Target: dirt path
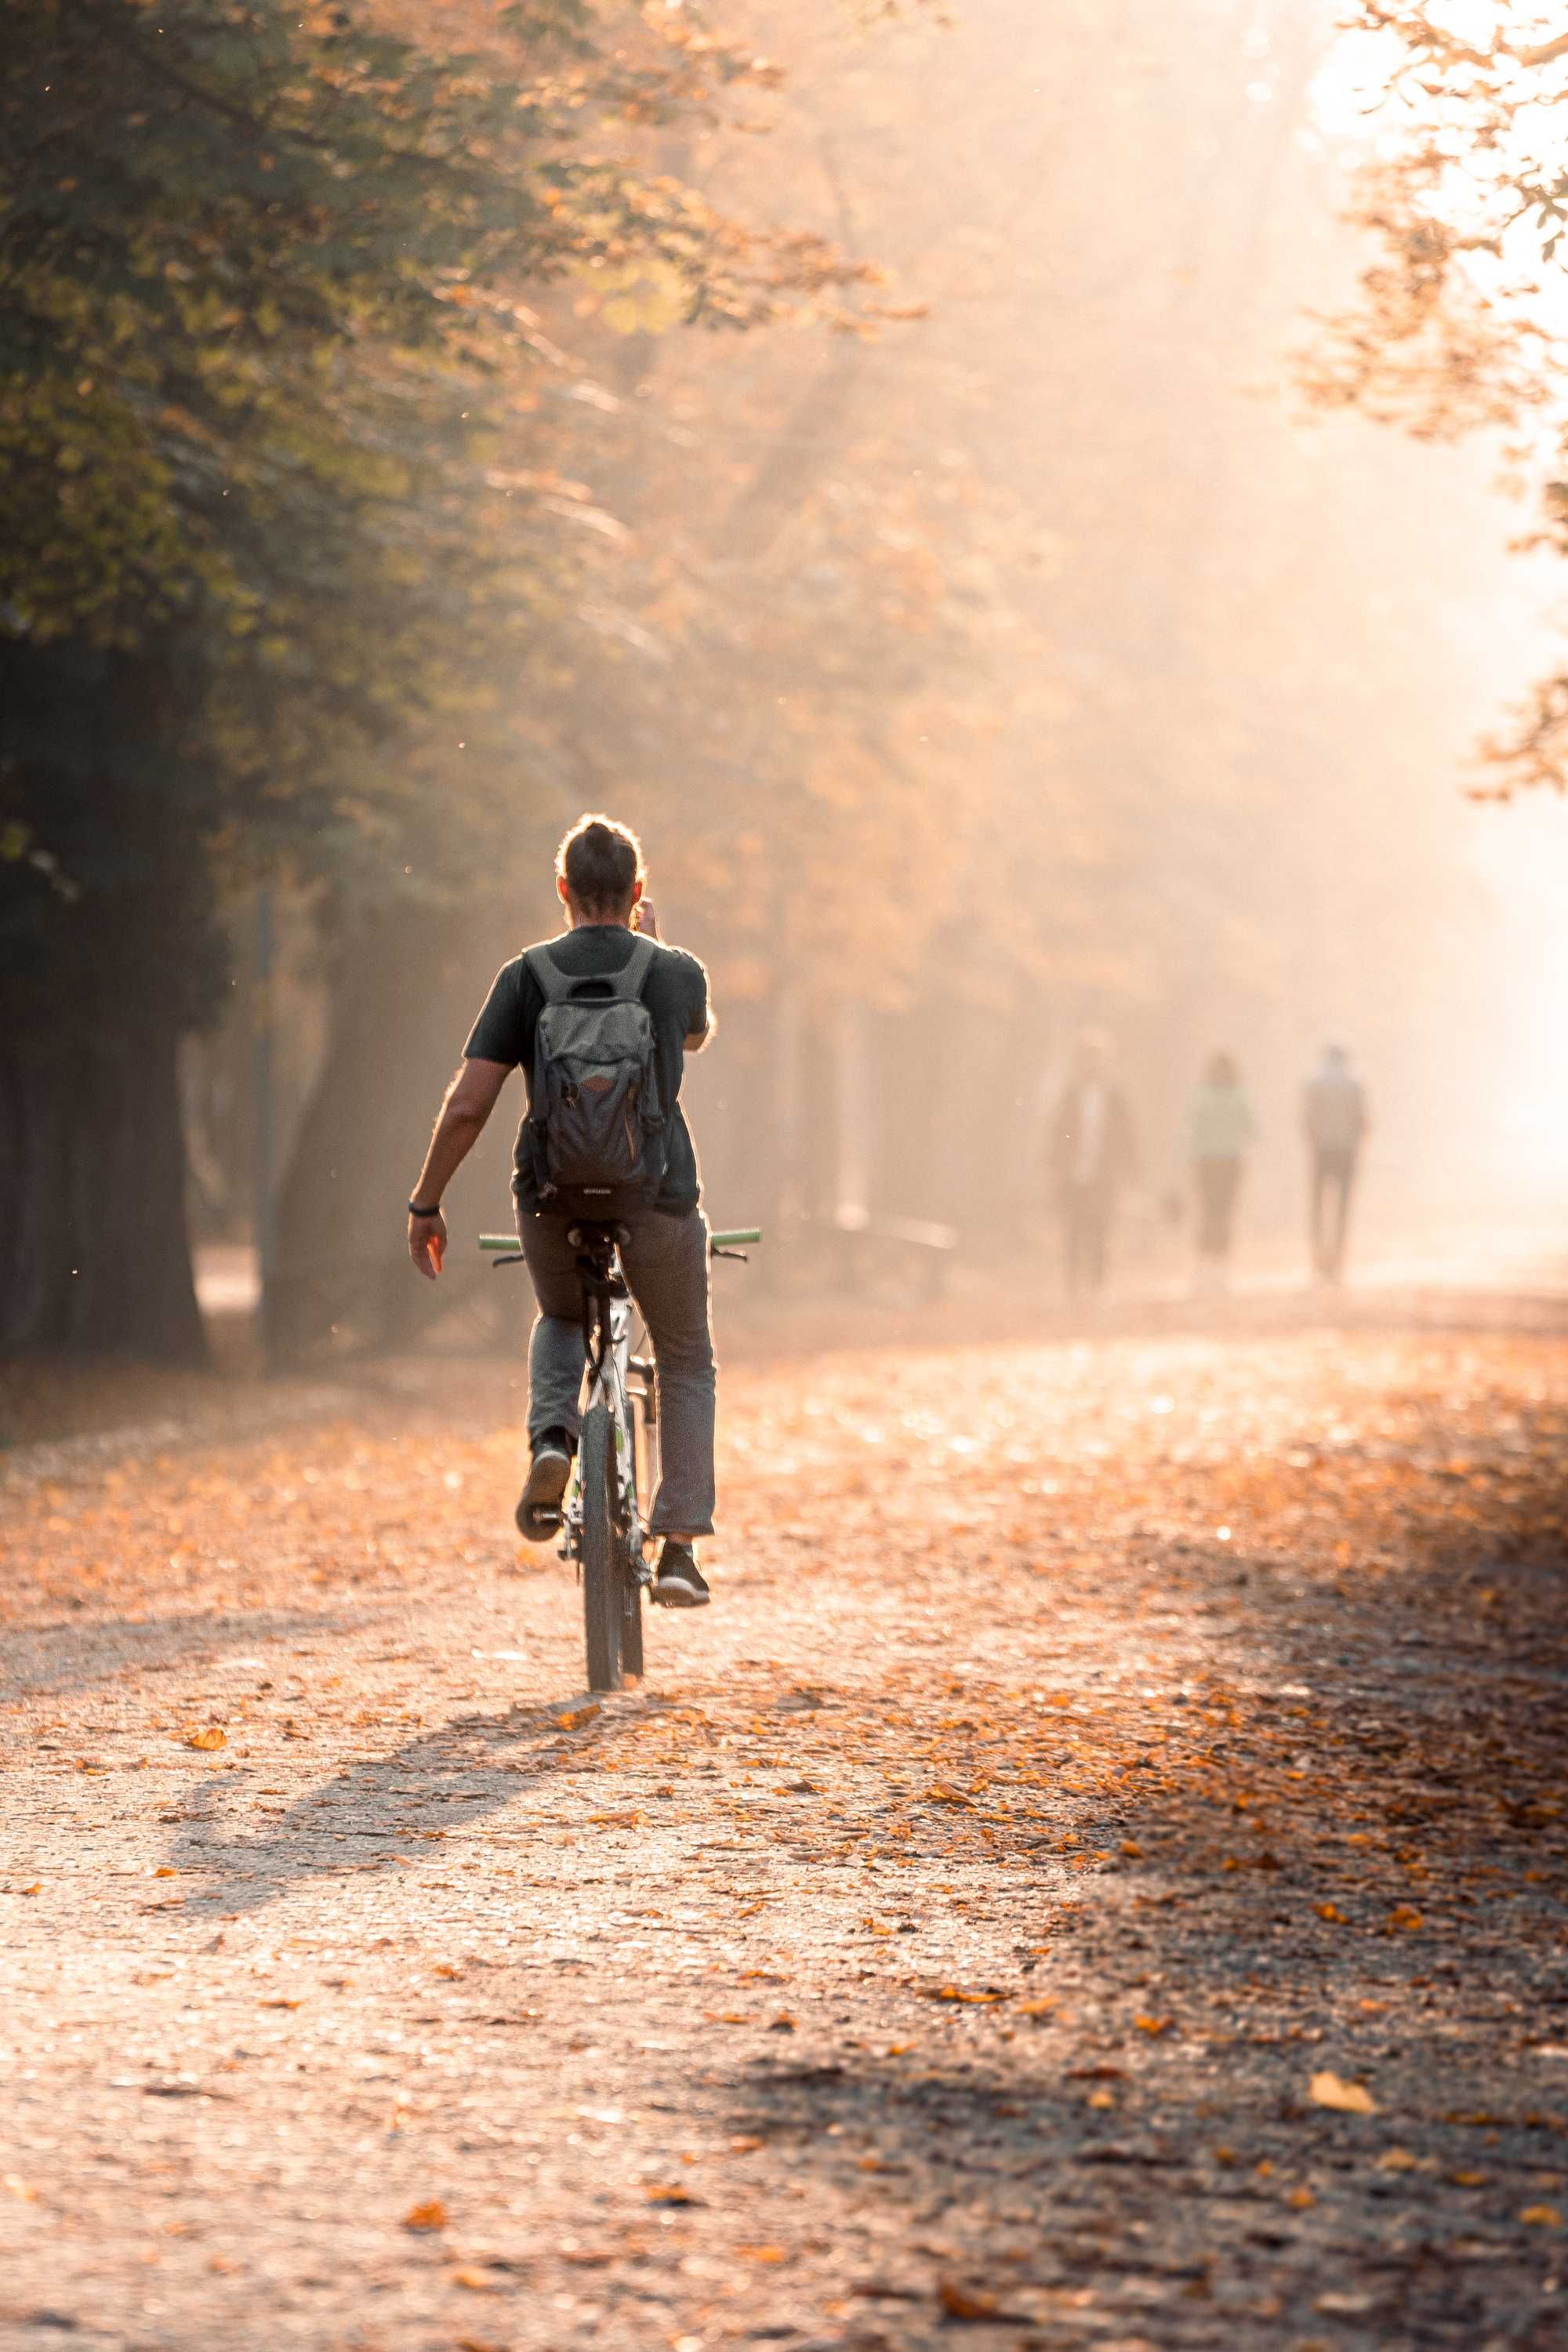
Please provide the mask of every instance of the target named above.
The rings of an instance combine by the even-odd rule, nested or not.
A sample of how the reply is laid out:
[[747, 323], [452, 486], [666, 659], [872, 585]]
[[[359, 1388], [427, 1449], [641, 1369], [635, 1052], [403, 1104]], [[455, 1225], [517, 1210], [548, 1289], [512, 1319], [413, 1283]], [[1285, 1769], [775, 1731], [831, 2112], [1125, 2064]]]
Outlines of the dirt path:
[[595, 1707], [584, 1699], [574, 1591], [510, 1538], [517, 1400], [503, 1370], [440, 1371], [444, 1399], [321, 1391], [310, 1422], [237, 1398], [231, 1434], [20, 1454], [0, 1491], [4, 1600], [0, 2343], [182, 2352], [518, 2352], [526, 2347], [1548, 2347], [1568, 2341], [1568, 1880], [1563, 1790], [1568, 1347], [1551, 1335], [1356, 1330], [830, 1358], [730, 1378], [725, 1419], [730, 1511], [709, 1613], [651, 1623], [647, 1689]]

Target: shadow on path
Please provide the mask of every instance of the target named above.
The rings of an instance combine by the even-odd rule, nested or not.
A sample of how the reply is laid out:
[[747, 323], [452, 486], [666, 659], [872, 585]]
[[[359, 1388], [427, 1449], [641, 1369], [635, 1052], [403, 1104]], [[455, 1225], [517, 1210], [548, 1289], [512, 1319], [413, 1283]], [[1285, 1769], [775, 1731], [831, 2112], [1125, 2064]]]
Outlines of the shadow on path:
[[204, 1874], [208, 1883], [189, 1894], [183, 1908], [186, 1917], [255, 1911], [301, 1883], [403, 1867], [416, 1859], [438, 1863], [443, 1837], [460, 1833], [591, 1750], [611, 1745], [643, 1712], [637, 1701], [601, 1702], [584, 1693], [572, 1700], [492, 1716], [460, 1717], [381, 1758], [357, 1763], [271, 1815], [260, 1834], [235, 1835], [228, 1825], [237, 1801], [247, 1795], [265, 1801], [264, 1768], [204, 1782], [193, 1793], [168, 1858], [180, 1871]]
[[351, 1630], [354, 1620], [275, 1609], [229, 1613], [190, 1612], [144, 1618], [69, 1619], [40, 1626], [5, 1629], [5, 1663], [0, 1671], [0, 1702], [67, 1693], [125, 1673], [143, 1674], [208, 1662], [226, 1651], [299, 1636], [315, 1638]]
[[[1392, 2345], [1541, 2352], [1563, 2343], [1561, 2192], [1568, 2125], [1568, 1665], [1561, 1548], [1445, 1510], [1436, 1497], [1403, 1516], [1405, 1562], [1379, 1578], [1158, 1545], [1142, 1556], [1142, 1573], [1245, 1622], [1245, 1664], [1219, 1651], [1152, 1717], [1109, 1695], [1102, 1717], [1127, 1843], [1062, 1904], [1019, 1871], [994, 1874], [986, 1891], [994, 1921], [1009, 1910], [1024, 1962], [967, 2010], [940, 1992], [887, 2059], [817, 2023], [821, 2055], [749, 2068], [730, 2119], [786, 2186], [809, 2173], [855, 2221], [846, 2271], [856, 2346], [936, 2347], [963, 2321], [966, 2342], [1055, 2346], [1065, 2326], [1149, 2347]], [[1366, 2091], [1366, 2112], [1322, 2104], [1311, 2085], [1324, 2073]], [[1121, 1744], [1137, 1719], [1141, 1754]]]

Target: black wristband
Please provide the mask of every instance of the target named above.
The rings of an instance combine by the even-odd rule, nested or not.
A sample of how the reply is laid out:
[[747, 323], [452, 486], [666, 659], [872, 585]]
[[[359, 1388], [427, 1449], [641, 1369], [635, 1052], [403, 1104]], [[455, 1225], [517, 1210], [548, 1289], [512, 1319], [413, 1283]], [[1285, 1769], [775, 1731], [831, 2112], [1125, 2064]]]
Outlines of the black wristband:
[[424, 1208], [412, 1200], [407, 1204], [409, 1216], [423, 1220], [428, 1220], [440, 1215], [442, 1212], [439, 1202], [431, 1208]]

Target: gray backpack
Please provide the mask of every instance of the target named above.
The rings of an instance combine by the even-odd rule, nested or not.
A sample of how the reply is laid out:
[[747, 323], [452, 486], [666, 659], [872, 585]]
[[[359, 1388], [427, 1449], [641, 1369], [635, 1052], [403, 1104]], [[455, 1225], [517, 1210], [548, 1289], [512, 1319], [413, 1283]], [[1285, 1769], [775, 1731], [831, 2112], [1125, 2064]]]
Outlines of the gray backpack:
[[666, 1171], [666, 1125], [659, 1098], [652, 1019], [639, 994], [658, 950], [653, 940], [638, 936], [626, 966], [618, 973], [571, 978], [562, 972], [544, 946], [528, 950], [524, 961], [545, 998], [537, 1024], [530, 1107], [531, 1146], [542, 1211], [610, 1219], [654, 1203]]

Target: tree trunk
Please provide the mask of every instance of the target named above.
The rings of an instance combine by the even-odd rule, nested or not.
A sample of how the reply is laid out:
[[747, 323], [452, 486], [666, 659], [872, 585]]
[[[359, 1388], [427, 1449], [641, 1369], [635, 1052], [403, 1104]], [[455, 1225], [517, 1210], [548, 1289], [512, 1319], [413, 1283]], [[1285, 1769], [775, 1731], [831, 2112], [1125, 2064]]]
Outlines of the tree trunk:
[[180, 1034], [211, 1017], [222, 995], [223, 956], [205, 843], [212, 793], [205, 747], [181, 739], [179, 662], [60, 642], [39, 647], [0, 641], [0, 699], [5, 707], [8, 856], [0, 865], [0, 988], [7, 1014], [0, 1036], [0, 1351], [54, 1350], [199, 1364], [206, 1353], [190, 1263], [176, 1053]]
[[85, 1051], [68, 1052], [32, 1027], [0, 1041], [0, 1353], [121, 1354], [161, 1362], [201, 1364], [206, 1347], [192, 1276], [184, 1194], [184, 1160], [173, 1032], [115, 1037], [111, 1031]]
[[470, 1225], [504, 1226], [510, 1212], [502, 1133], [515, 1122], [500, 1111], [478, 1157], [483, 1190], [465, 1172], [448, 1197], [450, 1276], [435, 1286], [423, 1282], [407, 1260], [405, 1208], [442, 1093], [496, 963], [514, 948], [475, 946], [496, 920], [493, 908], [465, 914], [405, 905], [367, 914], [339, 930], [331, 974], [331, 1027], [325, 1057], [297, 1136], [278, 1204], [277, 1266], [268, 1320], [275, 1362], [290, 1364], [334, 1339], [374, 1349], [403, 1344], [457, 1298], [479, 1266]]

